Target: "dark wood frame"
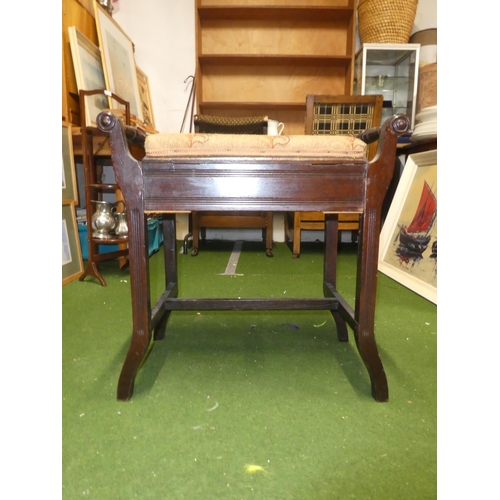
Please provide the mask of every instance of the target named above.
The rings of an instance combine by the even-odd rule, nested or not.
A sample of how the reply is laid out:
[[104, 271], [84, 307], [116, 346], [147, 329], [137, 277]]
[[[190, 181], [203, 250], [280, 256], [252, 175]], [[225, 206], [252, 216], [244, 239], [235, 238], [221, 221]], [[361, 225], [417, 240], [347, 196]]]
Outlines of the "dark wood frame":
[[[372, 394], [376, 401], [388, 401], [388, 383], [376, 344], [374, 331], [378, 253], [382, 203], [394, 171], [397, 136], [409, 130], [409, 120], [404, 116], [396, 116], [386, 121], [381, 128], [362, 135], [369, 143], [380, 137], [377, 156], [374, 161], [320, 158], [273, 159], [256, 157], [199, 158], [144, 158], [139, 162], [129, 153], [128, 142], [145, 143], [145, 134], [136, 128], [124, 127], [111, 112], [103, 112], [98, 117], [98, 127], [110, 134], [113, 165], [116, 177], [126, 199], [129, 233], [130, 277], [132, 301], [132, 339], [118, 382], [117, 399], [128, 401], [133, 394], [135, 377], [146, 358], [153, 341], [164, 339], [170, 313], [175, 310], [329, 310], [334, 317], [339, 341], [348, 341], [347, 324], [353, 329], [357, 348], [370, 376]], [[256, 208], [266, 211], [296, 211], [319, 210], [325, 212], [325, 250], [323, 284], [324, 298], [254, 299], [224, 299], [178, 298], [178, 285], [175, 213], [193, 210], [247, 210]], [[361, 213], [357, 268], [355, 307], [351, 307], [336, 289], [338, 229], [338, 212]], [[147, 213], [162, 213], [164, 242], [165, 290], [156, 303], [151, 306], [147, 229]], [[218, 189], [219, 182], [228, 177], [237, 182], [258, 181], [259, 190], [244, 198], [234, 198]]]

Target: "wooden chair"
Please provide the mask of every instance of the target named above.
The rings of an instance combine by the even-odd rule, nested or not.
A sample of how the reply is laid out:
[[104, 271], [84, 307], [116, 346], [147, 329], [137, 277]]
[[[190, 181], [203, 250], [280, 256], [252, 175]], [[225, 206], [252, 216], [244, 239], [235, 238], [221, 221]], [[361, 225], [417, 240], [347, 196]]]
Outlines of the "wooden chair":
[[[381, 119], [383, 102], [383, 95], [354, 96], [336, 95], [307, 95], [306, 106], [305, 134], [313, 135], [330, 134], [347, 134], [357, 136], [365, 129], [379, 127]], [[292, 242], [293, 259], [300, 256], [301, 230], [325, 230], [325, 215], [320, 212], [287, 212], [285, 216], [285, 236], [288, 242]], [[353, 242], [357, 240], [357, 233], [359, 229], [359, 215], [354, 212], [349, 214], [338, 214], [338, 231], [348, 230], [352, 231]], [[367, 156], [370, 161], [373, 157], [377, 149], [377, 142], [367, 146]]]
[[[192, 256], [196, 256], [199, 251], [199, 237], [206, 240], [206, 228], [261, 228], [266, 247], [266, 256], [272, 257], [273, 212], [252, 211], [248, 212], [192, 211], [191, 216], [191, 230], [193, 237], [193, 243]], [[224, 117], [208, 115], [194, 115], [194, 121], [195, 133], [267, 135], [268, 116], [244, 117]]]

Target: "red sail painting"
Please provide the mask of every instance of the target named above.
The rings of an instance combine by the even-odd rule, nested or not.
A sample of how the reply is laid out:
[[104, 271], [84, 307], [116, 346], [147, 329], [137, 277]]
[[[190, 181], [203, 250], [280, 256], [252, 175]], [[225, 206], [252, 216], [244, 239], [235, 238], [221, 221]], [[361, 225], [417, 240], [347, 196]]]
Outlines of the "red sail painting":
[[[426, 250], [430, 242], [431, 237], [429, 234], [437, 215], [437, 199], [428, 183], [424, 182], [420, 199], [414, 216], [411, 222], [408, 226], [401, 226], [399, 233], [399, 246], [395, 253], [406, 262], [411, 260], [416, 261], [420, 260], [424, 251]], [[436, 245], [436, 254], [437, 252], [437, 243]]]

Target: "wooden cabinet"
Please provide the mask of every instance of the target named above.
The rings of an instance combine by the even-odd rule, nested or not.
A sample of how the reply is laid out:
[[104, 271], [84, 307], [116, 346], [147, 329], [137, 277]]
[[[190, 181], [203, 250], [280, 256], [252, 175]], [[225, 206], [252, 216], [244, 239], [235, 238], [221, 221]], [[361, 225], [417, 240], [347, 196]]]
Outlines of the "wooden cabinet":
[[285, 124], [285, 134], [304, 134], [305, 103], [307, 94], [352, 94], [355, 37], [356, 1], [349, 0], [196, 0], [196, 92], [198, 113], [228, 116], [249, 116], [266, 115]]

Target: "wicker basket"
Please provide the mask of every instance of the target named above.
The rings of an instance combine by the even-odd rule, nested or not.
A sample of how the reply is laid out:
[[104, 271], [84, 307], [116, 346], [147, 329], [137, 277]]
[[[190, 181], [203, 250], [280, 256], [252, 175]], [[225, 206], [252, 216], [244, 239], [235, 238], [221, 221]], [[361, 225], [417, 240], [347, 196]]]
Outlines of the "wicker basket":
[[358, 7], [358, 24], [360, 40], [362, 44], [367, 43], [408, 43], [415, 18], [418, 0], [359, 0]]

